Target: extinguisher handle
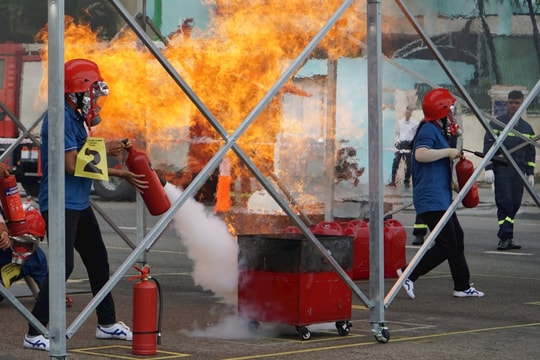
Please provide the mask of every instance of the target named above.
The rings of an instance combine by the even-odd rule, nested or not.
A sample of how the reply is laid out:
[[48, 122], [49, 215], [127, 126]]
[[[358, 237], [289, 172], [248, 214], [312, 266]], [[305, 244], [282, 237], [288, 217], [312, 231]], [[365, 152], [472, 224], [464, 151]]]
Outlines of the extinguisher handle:
[[147, 265], [145, 265], [145, 267], [141, 269], [141, 268], [135, 265], [133, 265], [131, 266], [139, 272], [139, 275], [135, 275], [129, 278], [129, 281], [132, 281], [138, 279], [147, 279], [151, 276], [149, 276], [150, 267]]

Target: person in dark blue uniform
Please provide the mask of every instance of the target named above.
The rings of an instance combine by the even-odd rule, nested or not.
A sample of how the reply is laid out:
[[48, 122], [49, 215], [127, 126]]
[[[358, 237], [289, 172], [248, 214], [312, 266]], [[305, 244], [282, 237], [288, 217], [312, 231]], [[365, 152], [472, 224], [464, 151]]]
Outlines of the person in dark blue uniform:
[[[494, 183], [495, 202], [497, 207], [498, 231], [498, 242], [497, 249], [502, 251], [522, 248], [514, 240], [514, 227], [515, 217], [521, 205], [524, 187], [519, 175], [513, 167], [496, 163], [489, 163], [485, 168], [484, 181], [489, 184]], [[534, 187], [534, 175], [536, 151], [534, 144], [521, 145], [526, 141], [518, 136], [512, 130], [505, 139], [503, 145], [508, 149], [519, 168], [525, 175], [529, 184]], [[507, 108], [507, 113], [496, 118], [507, 125], [522, 104], [524, 99], [523, 93], [517, 89], [508, 93]], [[521, 117], [512, 129], [531, 139], [534, 139], [534, 132], [530, 124]], [[486, 132], [484, 139], [484, 153], [490, 150], [495, 140]], [[498, 136], [504, 128], [492, 121], [489, 125]], [[511, 150], [518, 146], [522, 146], [515, 150]]]

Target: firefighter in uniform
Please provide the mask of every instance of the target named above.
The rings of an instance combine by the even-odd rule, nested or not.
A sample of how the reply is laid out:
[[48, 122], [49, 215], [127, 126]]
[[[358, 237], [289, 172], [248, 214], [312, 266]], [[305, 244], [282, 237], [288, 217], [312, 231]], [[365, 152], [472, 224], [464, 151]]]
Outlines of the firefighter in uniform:
[[[513, 166], [507, 166], [496, 163], [489, 163], [485, 168], [485, 182], [489, 184], [494, 183], [495, 199], [499, 229], [497, 234], [499, 239], [497, 250], [506, 250], [518, 249], [522, 247], [513, 241], [514, 219], [521, 205], [524, 186], [518, 174]], [[529, 184], [534, 187], [535, 149], [534, 144], [521, 145], [526, 141], [516, 135], [516, 131], [529, 138], [534, 140], [534, 132], [530, 124], [520, 117], [513, 129], [504, 140], [503, 145], [508, 149], [519, 168], [525, 175]], [[508, 93], [508, 112], [497, 119], [505, 124], [509, 122], [523, 102], [524, 96], [521, 91], [515, 90]], [[484, 138], [484, 154], [490, 149], [495, 141], [487, 132]], [[490, 125], [496, 136], [502, 132], [503, 128], [491, 120]]]

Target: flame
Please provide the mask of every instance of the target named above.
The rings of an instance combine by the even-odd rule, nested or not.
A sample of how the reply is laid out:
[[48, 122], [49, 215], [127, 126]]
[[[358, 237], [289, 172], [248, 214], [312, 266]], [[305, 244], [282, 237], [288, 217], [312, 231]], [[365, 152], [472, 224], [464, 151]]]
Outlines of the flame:
[[[176, 32], [167, 46], [163, 48], [163, 54], [224, 128], [230, 132], [235, 130], [271, 87], [279, 78], [282, 72], [303, 49], [341, 4], [342, 0], [292, 0], [279, 2], [262, 0], [216, 0], [208, 2], [215, 11], [205, 32], [196, 27]], [[111, 41], [105, 42], [87, 26], [66, 17], [65, 30], [65, 61], [75, 58], [87, 58], [97, 63], [110, 89], [110, 94], [102, 111], [102, 124], [92, 129], [93, 135], [108, 138], [130, 138], [152, 150], [158, 147], [165, 149], [164, 153], [149, 153], [154, 163], [177, 162], [177, 173], [196, 174], [224, 142], [204, 117], [157, 61], [130, 30], [124, 30]], [[310, 96], [307, 92], [294, 86], [291, 80], [263, 111], [237, 142], [263, 172], [272, 172], [274, 165], [274, 143], [282, 125], [281, 95], [285, 92], [299, 96]], [[360, 51], [359, 43], [365, 38], [365, 1], [355, 2], [327, 35], [312, 56], [321, 58], [358, 55]], [[244, 176], [247, 170], [235, 157], [231, 157], [233, 178]], [[46, 68], [48, 55], [45, 46], [42, 51], [43, 62]], [[42, 32], [37, 37], [46, 43], [48, 33]], [[189, 148], [189, 158], [181, 151], [175, 150], [182, 147]], [[46, 90], [46, 78], [41, 85]], [[177, 156], [172, 161], [166, 157]]]

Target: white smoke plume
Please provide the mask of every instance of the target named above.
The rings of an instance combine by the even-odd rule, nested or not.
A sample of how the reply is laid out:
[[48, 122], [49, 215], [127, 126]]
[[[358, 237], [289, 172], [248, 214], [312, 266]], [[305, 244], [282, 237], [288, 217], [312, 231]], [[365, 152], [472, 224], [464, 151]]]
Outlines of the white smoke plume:
[[[226, 302], [232, 304], [236, 304], [238, 276], [238, 245], [236, 239], [230, 234], [224, 221], [206, 210], [203, 205], [189, 198], [174, 215], [172, 224], [186, 249], [189, 257], [195, 263], [192, 276], [195, 283], [205, 289], [211, 291]], [[169, 183], [165, 184], [165, 191], [173, 204], [182, 194], [182, 190]]]

